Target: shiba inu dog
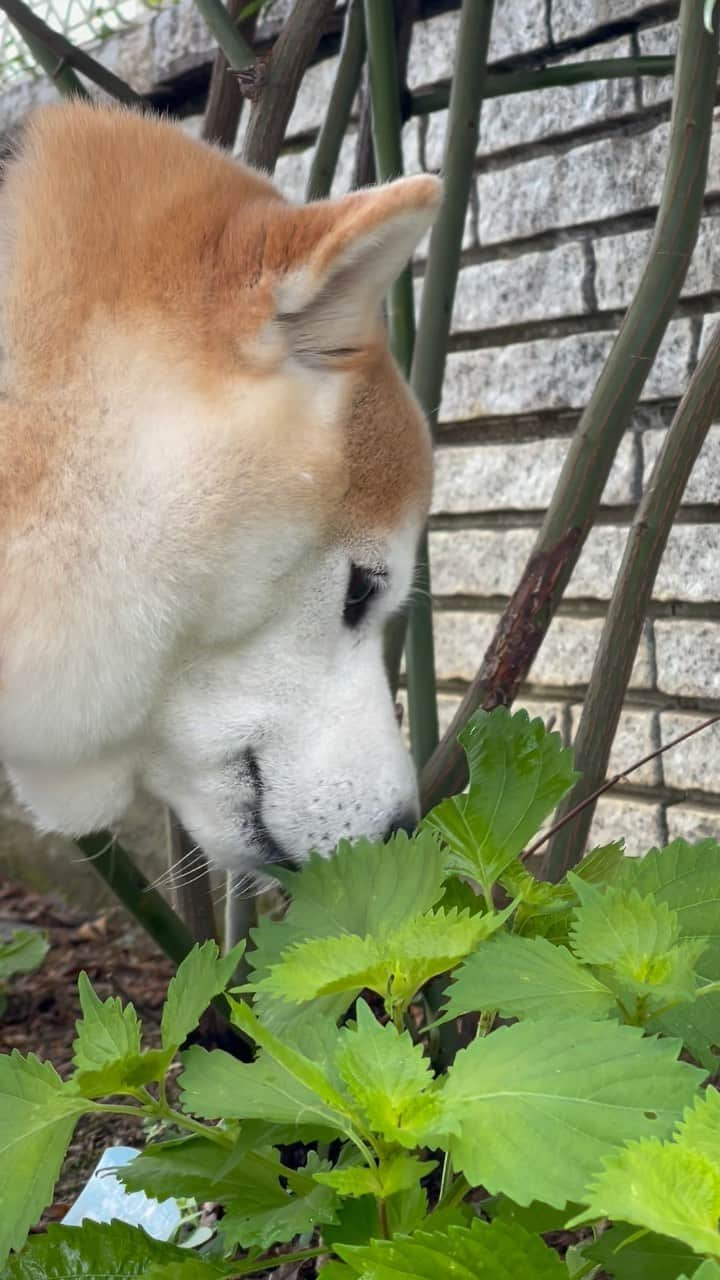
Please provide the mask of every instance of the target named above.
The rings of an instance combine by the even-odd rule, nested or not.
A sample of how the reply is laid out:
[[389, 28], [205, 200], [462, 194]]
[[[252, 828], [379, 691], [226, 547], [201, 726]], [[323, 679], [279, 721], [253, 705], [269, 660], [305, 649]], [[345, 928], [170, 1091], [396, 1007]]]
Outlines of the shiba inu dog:
[[383, 671], [382, 626], [409, 592], [416, 541], [430, 503], [431, 457], [427, 426], [388, 353], [380, 301], [432, 221], [441, 196], [439, 180], [424, 175], [304, 207], [286, 202], [268, 179], [156, 118], [78, 103], [42, 110], [31, 120], [0, 190], [0, 754], [18, 796], [42, 828], [77, 836], [118, 820], [139, 783], [173, 809], [216, 865], [239, 873], [316, 849], [329, 855], [340, 837], [381, 837], [415, 818], [417, 792]]

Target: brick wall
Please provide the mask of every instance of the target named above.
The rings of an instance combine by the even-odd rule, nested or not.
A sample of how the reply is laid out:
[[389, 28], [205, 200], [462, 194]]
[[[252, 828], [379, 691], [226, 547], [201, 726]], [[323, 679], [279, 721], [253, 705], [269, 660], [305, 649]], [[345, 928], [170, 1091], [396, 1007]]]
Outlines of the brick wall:
[[[489, 100], [483, 110], [475, 177], [468, 211], [441, 417], [431, 537], [441, 721], [446, 724], [521, 571], [561, 466], [567, 443], [612, 343], [647, 251], [668, 145], [671, 81], [628, 79]], [[569, 742], [574, 731], [630, 518], [697, 355], [720, 311], [720, 127], [713, 139], [705, 216], [683, 295], [605, 489], [601, 514], [520, 699], [528, 709], [554, 721]], [[659, 575], [612, 757], [612, 768], [625, 766], [720, 707], [720, 425], [713, 428], [691, 478]], [[490, 58], [505, 65], [674, 52], [676, 4], [620, 0], [498, 0]], [[692, 839], [720, 832], [720, 729], [711, 730], [647, 766], [599, 807], [594, 838], [626, 835], [631, 853], [679, 835]], [[107, 57], [142, 90], [207, 61], [211, 42], [185, 0], [175, 9], [158, 15], [146, 31], [115, 39]], [[301, 90], [275, 177], [287, 195], [302, 199], [314, 137], [335, 71], [330, 58], [313, 66]], [[410, 51], [408, 85], [416, 89], [446, 81], [452, 64], [458, 13], [445, 12], [416, 24]], [[407, 172], [439, 168], [446, 114], [411, 120], [403, 131]], [[352, 130], [344, 143], [334, 191], [348, 190], [356, 140]], [[26, 108], [6, 102], [9, 123]], [[416, 264], [418, 298], [422, 288], [422, 252]]]

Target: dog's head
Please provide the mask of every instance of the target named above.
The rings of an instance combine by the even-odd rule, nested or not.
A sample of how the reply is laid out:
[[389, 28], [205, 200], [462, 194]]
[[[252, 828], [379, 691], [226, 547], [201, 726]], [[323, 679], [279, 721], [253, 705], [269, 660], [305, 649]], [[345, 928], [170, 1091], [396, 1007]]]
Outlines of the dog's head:
[[[435, 178], [413, 178], [306, 207], [287, 204], [266, 180], [161, 124], [134, 115], [76, 107], [44, 113], [8, 180], [9, 269], [2, 324], [9, 394], [63, 416], [63, 428], [45, 435], [38, 478], [18, 487], [2, 537], [16, 549], [6, 620], [33, 609], [28, 625], [38, 643], [5, 643], [0, 698], [0, 744], [19, 790], [45, 825], [76, 832], [116, 820], [138, 780], [169, 804], [215, 863], [240, 873], [280, 859], [300, 860], [312, 848], [328, 854], [342, 837], [382, 837], [417, 818], [416, 779], [401, 738], [383, 665], [383, 634], [389, 615], [403, 607], [411, 589], [415, 551], [430, 499], [431, 463], [427, 426], [389, 354], [381, 320], [381, 302], [434, 217], [440, 194]], [[35, 556], [72, 562], [57, 602], [38, 599], [19, 575], [31, 525]], [[45, 245], [21, 216], [45, 187]], [[38, 706], [37, 679], [47, 688], [44, 711]]]

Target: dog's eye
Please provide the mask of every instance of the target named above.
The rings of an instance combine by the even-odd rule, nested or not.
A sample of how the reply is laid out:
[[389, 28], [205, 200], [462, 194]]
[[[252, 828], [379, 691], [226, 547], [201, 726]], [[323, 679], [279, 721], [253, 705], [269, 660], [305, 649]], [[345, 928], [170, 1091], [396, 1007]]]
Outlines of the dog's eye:
[[348, 627], [355, 627], [360, 623], [365, 615], [370, 601], [378, 591], [380, 582], [379, 575], [375, 574], [364, 568], [353, 563], [351, 567], [350, 574], [343, 611], [343, 620]]

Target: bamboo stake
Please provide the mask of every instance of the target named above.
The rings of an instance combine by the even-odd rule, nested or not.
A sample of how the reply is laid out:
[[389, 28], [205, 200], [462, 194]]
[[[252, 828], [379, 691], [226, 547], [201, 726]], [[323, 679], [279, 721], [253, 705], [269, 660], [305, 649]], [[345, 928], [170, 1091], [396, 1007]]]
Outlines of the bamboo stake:
[[[593, 666], [574, 747], [575, 763], [582, 775], [555, 815], [559, 822], [602, 785], [655, 580], [682, 495], [709, 428], [720, 412], [720, 329], [718, 325], [696, 369], [671, 424], [631, 528]], [[594, 800], [552, 837], [546, 856], [543, 878], [559, 881], [582, 857], [595, 808]]]
[[306, 197], [308, 201], [327, 198], [331, 189], [343, 140], [359, 85], [366, 48], [363, 0], [349, 0], [336, 76], [321, 129], [315, 147], [307, 188]]
[[697, 0], [681, 0], [679, 45], [676, 68], [669, 154], [653, 241], [643, 275], [589, 403], [580, 420], [538, 538], [519, 585], [498, 624], [490, 646], [444, 738], [424, 771], [422, 782], [423, 804], [425, 811], [445, 795], [463, 788], [467, 777], [465, 760], [456, 737], [475, 709], [511, 703], [545, 636], [597, 512], [604, 487], [621, 438], [628, 426], [678, 298], [697, 235], [703, 205], [717, 73], [717, 26], [712, 36], [705, 31]]

